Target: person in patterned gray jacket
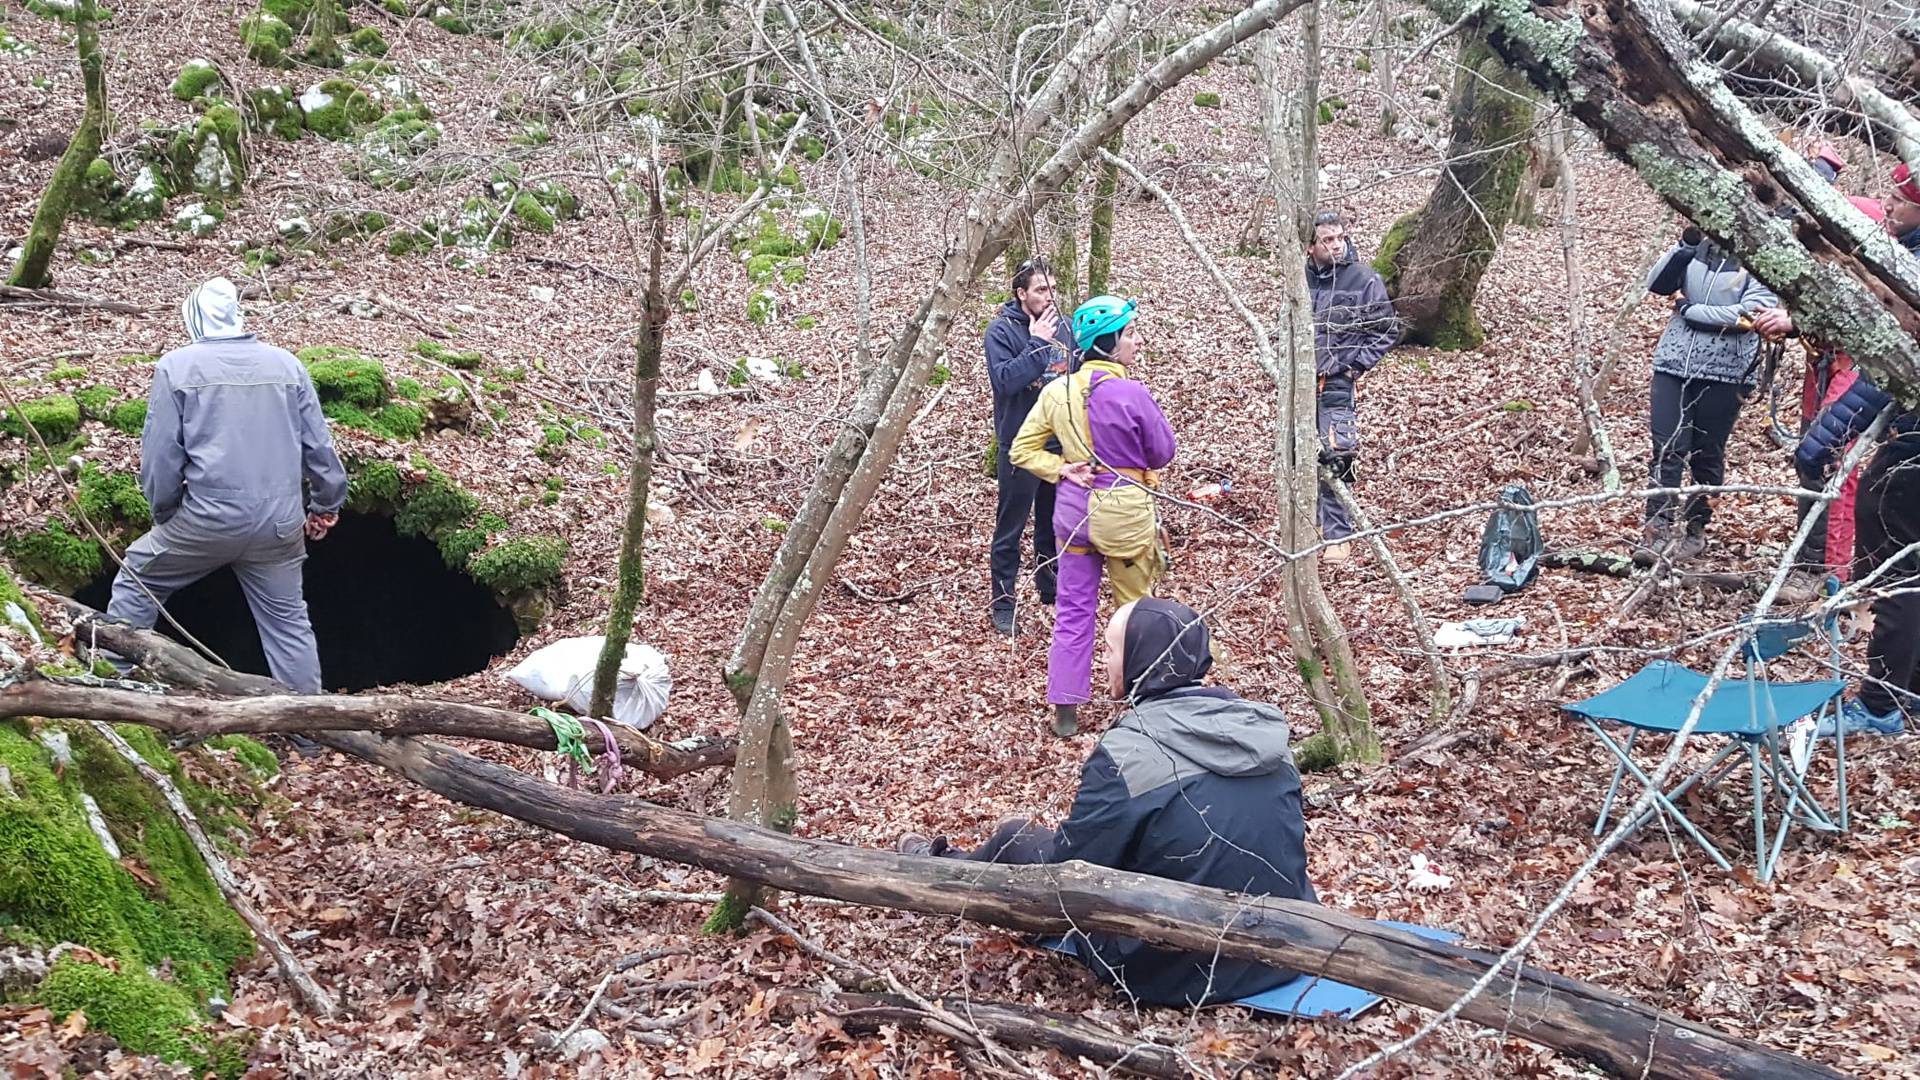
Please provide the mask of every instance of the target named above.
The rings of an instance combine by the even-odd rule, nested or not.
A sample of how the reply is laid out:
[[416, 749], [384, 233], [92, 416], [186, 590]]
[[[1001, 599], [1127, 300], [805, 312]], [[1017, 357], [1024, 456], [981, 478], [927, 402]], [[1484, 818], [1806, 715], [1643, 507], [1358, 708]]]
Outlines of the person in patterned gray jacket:
[[[1651, 394], [1652, 486], [1676, 488], [1689, 476], [1695, 485], [1718, 485], [1724, 481], [1726, 448], [1747, 387], [1754, 381], [1761, 335], [1752, 328], [1754, 314], [1779, 307], [1777, 296], [1697, 228], [1689, 226], [1676, 246], [1653, 265], [1647, 285], [1650, 294], [1676, 296], [1673, 312], [1654, 352]], [[1634, 554], [1644, 562], [1665, 556], [1681, 562], [1702, 553], [1712, 508], [1706, 494], [1693, 494], [1682, 507], [1676, 495], [1652, 495], [1648, 501], [1643, 543]]]

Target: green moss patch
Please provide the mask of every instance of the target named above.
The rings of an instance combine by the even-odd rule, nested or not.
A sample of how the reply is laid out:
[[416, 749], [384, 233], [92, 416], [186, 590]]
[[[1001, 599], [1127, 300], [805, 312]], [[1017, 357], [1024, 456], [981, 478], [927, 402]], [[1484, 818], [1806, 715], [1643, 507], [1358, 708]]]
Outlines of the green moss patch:
[[452, 349], [430, 340], [422, 340], [413, 346], [412, 351], [418, 355], [456, 369], [467, 370], [477, 370], [485, 360], [483, 354], [477, 351], [462, 351]]
[[262, 8], [250, 14], [240, 24], [239, 37], [248, 57], [264, 66], [278, 68], [292, 66], [287, 54], [293, 46], [294, 30], [284, 21]]
[[138, 478], [131, 473], [109, 472], [90, 462], [83, 466], [77, 487], [77, 497], [80, 508], [96, 527], [104, 531], [115, 529], [143, 530], [152, 524], [151, 509], [139, 486]]
[[188, 61], [181, 69], [170, 89], [175, 98], [182, 101], [190, 101], [219, 92], [222, 82], [219, 70], [213, 63], [204, 59], [194, 59]]
[[142, 399], [131, 399], [114, 406], [106, 419], [108, 425], [118, 431], [131, 436], [140, 436], [143, 432], [149, 403]]
[[544, 587], [558, 580], [564, 564], [566, 549], [564, 541], [555, 537], [519, 536], [501, 542], [473, 557], [469, 570], [474, 579], [503, 595]]
[[0, 418], [0, 432], [20, 438], [30, 438], [27, 427], [31, 425], [49, 445], [64, 442], [77, 432], [81, 419], [81, 408], [77, 399], [71, 394], [54, 394], [20, 402], [17, 408], [8, 408]]
[[[91, 1027], [105, 1031], [132, 1052], [157, 1054], [226, 1077], [243, 1070], [246, 1044], [229, 1044], [200, 1026], [204, 1001], [225, 992], [230, 967], [254, 951], [246, 926], [225, 905], [192, 844], [156, 792], [88, 726], [58, 725], [70, 743], [73, 762], [59, 771], [32, 728], [16, 721], [0, 724], [0, 763], [8, 770], [13, 796], [0, 792], [0, 928], [6, 935], [46, 947], [68, 941], [115, 960], [118, 971], [71, 956], [62, 958], [31, 997], [60, 1015], [83, 1009]], [[203, 821], [215, 829], [234, 820], [224, 796], [193, 781], [150, 730], [128, 726], [120, 734], [155, 767], [171, 774], [190, 802], [208, 809]], [[110, 858], [88, 824], [81, 793], [92, 796], [124, 859]]]

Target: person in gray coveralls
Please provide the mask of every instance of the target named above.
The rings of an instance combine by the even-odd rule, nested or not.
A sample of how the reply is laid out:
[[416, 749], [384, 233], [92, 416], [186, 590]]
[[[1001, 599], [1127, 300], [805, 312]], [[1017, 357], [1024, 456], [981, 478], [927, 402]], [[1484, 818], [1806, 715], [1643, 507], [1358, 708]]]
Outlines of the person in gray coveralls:
[[152, 508], [154, 528], [130, 545], [113, 587], [108, 614], [139, 627], [152, 628], [169, 596], [223, 566], [231, 566], [246, 594], [273, 677], [300, 693], [320, 694], [322, 683], [317, 647], [303, 593], [302, 571], [308, 539], [321, 540], [336, 522], [347, 493], [347, 479], [307, 370], [293, 355], [247, 334], [234, 285], [217, 277], [196, 288], [182, 306], [190, 343], [163, 356], [155, 369], [142, 441], [141, 487]]

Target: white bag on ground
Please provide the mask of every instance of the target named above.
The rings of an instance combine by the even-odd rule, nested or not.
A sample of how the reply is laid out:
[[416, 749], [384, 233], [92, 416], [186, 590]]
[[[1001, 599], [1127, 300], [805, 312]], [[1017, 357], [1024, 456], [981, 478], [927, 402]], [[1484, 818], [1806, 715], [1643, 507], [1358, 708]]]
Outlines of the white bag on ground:
[[[605, 640], [602, 636], [565, 638], [537, 650], [506, 673], [507, 677], [539, 698], [562, 703], [573, 712], [585, 715], [591, 702], [595, 668]], [[671, 689], [671, 678], [664, 655], [644, 643], [627, 644], [615, 690], [611, 719], [639, 730], [648, 727], [665, 711]]]

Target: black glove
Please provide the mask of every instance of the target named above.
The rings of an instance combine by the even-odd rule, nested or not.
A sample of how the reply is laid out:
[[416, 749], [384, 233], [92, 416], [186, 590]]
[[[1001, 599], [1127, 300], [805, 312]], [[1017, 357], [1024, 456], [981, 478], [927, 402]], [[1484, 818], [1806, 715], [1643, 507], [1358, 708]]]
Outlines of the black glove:
[[1344, 483], [1350, 484], [1354, 482], [1356, 453], [1352, 451], [1344, 451], [1323, 449], [1319, 456], [1319, 463], [1327, 470], [1328, 474]]

